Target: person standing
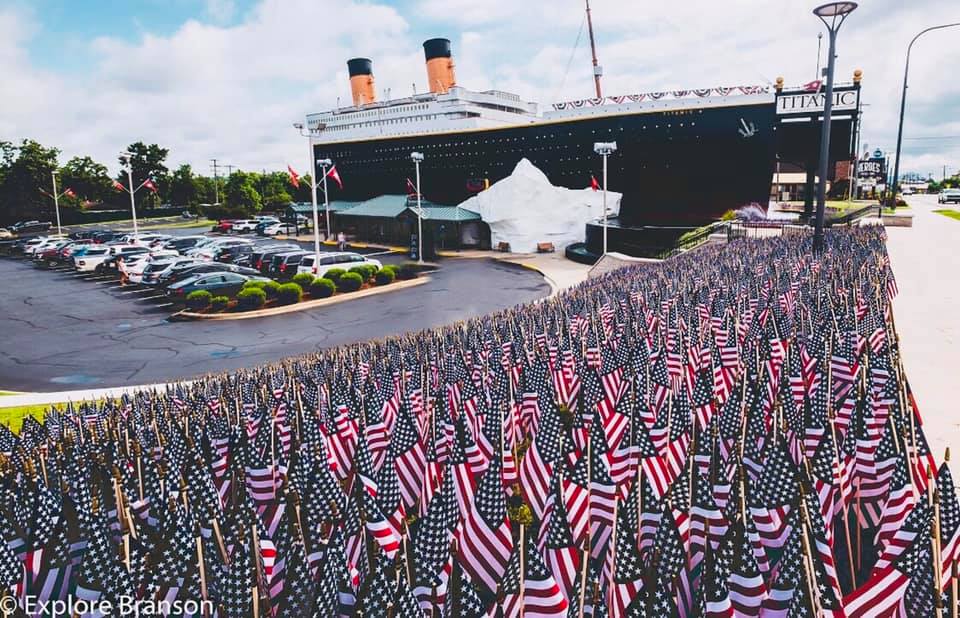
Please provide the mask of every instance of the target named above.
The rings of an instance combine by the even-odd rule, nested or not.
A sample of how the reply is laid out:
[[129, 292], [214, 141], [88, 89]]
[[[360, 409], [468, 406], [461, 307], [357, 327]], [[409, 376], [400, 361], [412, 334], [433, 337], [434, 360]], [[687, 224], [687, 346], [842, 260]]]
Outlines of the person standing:
[[344, 232], [340, 231], [337, 236], [338, 250], [342, 252], [346, 250], [346, 237]]

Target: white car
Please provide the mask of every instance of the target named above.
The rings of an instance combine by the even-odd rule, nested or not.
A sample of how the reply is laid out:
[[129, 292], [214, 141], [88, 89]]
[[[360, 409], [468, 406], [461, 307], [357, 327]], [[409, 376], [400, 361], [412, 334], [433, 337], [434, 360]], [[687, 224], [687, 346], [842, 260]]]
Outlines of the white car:
[[213, 241], [193, 248], [187, 251], [184, 255], [189, 257], [193, 257], [207, 261], [212, 261], [220, 249], [225, 247], [242, 245], [253, 244], [253, 240], [225, 237], [219, 237]]
[[144, 271], [146, 267], [153, 263], [166, 260], [171, 260], [178, 257], [178, 252], [170, 250], [163, 250], [152, 253], [138, 254], [118, 261], [118, 269], [127, 276], [128, 280], [132, 283], [141, 283]]
[[274, 236], [282, 234], [287, 235], [296, 235], [298, 231], [297, 226], [292, 223], [281, 223], [283, 222], [270, 225], [264, 228], [263, 234], [266, 236]]
[[31, 257], [38, 253], [55, 244], [64, 240], [64, 237], [55, 235], [51, 236], [33, 239], [26, 243], [24, 249], [24, 255]]
[[74, 258], [74, 267], [79, 272], [93, 272], [97, 266], [111, 257], [111, 246], [100, 245], [87, 250], [84, 255]]
[[320, 264], [316, 267], [314, 263], [316, 257], [312, 254], [303, 256], [298, 266], [298, 273], [308, 273], [321, 277], [329, 270], [336, 268], [340, 268], [344, 270], [348, 270], [353, 267], [366, 264], [374, 266], [378, 269], [382, 268], [382, 263], [378, 260], [355, 253], [351, 252], [332, 252], [328, 253], [321, 253], [320, 258]]
[[246, 233], [253, 232], [260, 221], [256, 219], [248, 219], [246, 220], [237, 220], [233, 221], [231, 231], [238, 233]]

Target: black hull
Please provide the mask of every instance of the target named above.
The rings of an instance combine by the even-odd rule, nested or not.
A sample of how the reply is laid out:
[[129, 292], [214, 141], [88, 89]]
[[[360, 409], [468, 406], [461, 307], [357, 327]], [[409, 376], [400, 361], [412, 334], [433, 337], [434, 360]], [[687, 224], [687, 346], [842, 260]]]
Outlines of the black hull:
[[[752, 203], [767, 205], [777, 151], [797, 149], [777, 137], [779, 126], [773, 101], [758, 104], [591, 117], [489, 130], [430, 134], [315, 145], [316, 157], [333, 159], [344, 182], [344, 189], [331, 188], [331, 199], [362, 200], [380, 195], [405, 193], [407, 179], [416, 176], [409, 153], [419, 150], [425, 157], [420, 169], [424, 197], [437, 203], [457, 204], [474, 194], [468, 187], [474, 179], [487, 179], [491, 184], [509, 175], [521, 158], [527, 158], [546, 174], [552, 184], [572, 188], [589, 187], [591, 175], [602, 181], [602, 160], [592, 149], [597, 141], [617, 141], [618, 151], [609, 157], [609, 190], [623, 193], [620, 216], [625, 225], [651, 224], [694, 225], [717, 219], [723, 212]], [[816, 139], [820, 123], [811, 123], [788, 131], [799, 132], [801, 142]], [[838, 134], [833, 144], [843, 144], [843, 137]]]

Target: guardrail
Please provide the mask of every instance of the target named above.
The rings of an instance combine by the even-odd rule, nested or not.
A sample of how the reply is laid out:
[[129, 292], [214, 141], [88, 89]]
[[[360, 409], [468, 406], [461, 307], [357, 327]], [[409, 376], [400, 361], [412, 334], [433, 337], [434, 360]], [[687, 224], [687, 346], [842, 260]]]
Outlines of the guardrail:
[[870, 215], [875, 211], [877, 216], [882, 218], [883, 205], [879, 204], [871, 204], [850, 212], [838, 217], [834, 217], [825, 221], [824, 227], [831, 227], [837, 225], [848, 225], [855, 221]]

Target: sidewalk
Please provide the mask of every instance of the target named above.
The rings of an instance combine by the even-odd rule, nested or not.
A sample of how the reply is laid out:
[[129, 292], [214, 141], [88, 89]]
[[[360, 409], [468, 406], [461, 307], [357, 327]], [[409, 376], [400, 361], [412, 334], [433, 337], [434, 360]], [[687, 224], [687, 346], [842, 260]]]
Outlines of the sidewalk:
[[469, 258], [488, 258], [511, 263], [540, 272], [551, 286], [551, 296], [562, 290], [578, 284], [586, 279], [589, 272], [590, 266], [577, 263], [567, 259], [562, 250], [551, 253], [528, 254], [518, 253], [507, 253], [489, 250], [475, 250], [445, 251], [441, 250], [436, 253], [442, 257]]
[[933, 212], [938, 207], [935, 196], [917, 195], [910, 200], [914, 215], [912, 228], [887, 228], [889, 253], [899, 292], [893, 303], [895, 320], [900, 339], [905, 368], [924, 423], [925, 433], [937, 462], [942, 461], [945, 447], [953, 447], [952, 472], [956, 475], [960, 470], [960, 417], [958, 413], [957, 396], [960, 391], [960, 259], [960, 222]]

